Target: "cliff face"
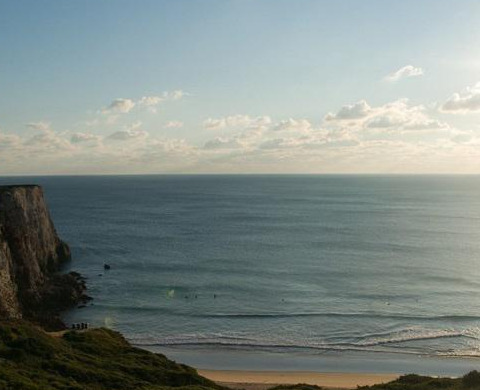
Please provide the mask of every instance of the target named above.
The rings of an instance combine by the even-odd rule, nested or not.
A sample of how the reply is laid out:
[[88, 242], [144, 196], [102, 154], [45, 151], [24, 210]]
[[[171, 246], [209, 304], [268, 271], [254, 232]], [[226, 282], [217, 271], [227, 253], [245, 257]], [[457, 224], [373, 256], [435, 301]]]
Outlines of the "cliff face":
[[48, 212], [41, 187], [33, 186], [0, 186], [0, 318], [22, 318], [35, 319], [40, 322], [52, 316], [52, 313], [60, 311], [84, 298], [83, 291], [85, 286], [78, 274], [61, 275], [57, 274], [64, 262], [70, 259], [70, 251], [67, 245], [59, 239]]

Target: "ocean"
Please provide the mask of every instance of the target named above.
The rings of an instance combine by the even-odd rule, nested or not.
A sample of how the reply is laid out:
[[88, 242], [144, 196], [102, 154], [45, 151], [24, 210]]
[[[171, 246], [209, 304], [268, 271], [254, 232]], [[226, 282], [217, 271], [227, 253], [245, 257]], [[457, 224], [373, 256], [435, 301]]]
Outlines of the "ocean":
[[[74, 259], [68, 267], [86, 276], [90, 295], [94, 298], [91, 305], [65, 313], [65, 322], [88, 322], [94, 326], [107, 326], [122, 332], [132, 343], [205, 368], [295, 368], [295, 362], [303, 361], [301, 367], [377, 371], [367, 364], [374, 364], [382, 370], [429, 371], [439, 360], [453, 374], [480, 365], [480, 276], [480, 176], [431, 176], [199, 175], [160, 175], [150, 176], [2, 177], [0, 183], [37, 183], [43, 186], [52, 217], [59, 234], [71, 247]], [[103, 270], [106, 262], [112, 269]]]

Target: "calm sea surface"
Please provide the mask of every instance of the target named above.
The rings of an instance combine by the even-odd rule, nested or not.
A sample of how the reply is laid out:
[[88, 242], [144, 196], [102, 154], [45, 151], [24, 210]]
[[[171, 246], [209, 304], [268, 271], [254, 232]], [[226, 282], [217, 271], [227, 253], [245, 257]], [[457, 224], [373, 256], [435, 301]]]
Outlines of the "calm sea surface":
[[[334, 351], [347, 354], [366, 351], [427, 356], [480, 356], [480, 177], [350, 176], [119, 176], [113, 177], [65, 177], [1, 178], [0, 183], [36, 182], [43, 185], [54, 222], [62, 238], [71, 245], [74, 258], [71, 267], [86, 276], [94, 305], [65, 314], [68, 322], [84, 321], [117, 329], [137, 345], [200, 351], [260, 350], [278, 353], [319, 355]], [[103, 263], [111, 264], [111, 270], [104, 272]]]

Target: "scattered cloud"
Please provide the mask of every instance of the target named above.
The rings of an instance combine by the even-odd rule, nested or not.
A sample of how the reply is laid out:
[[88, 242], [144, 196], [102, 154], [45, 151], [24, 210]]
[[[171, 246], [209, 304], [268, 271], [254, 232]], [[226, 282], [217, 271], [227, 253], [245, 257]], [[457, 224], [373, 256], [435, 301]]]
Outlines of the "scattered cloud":
[[41, 131], [49, 131], [50, 129], [50, 123], [42, 121], [38, 121], [40, 122], [31, 122], [27, 124], [26, 123], [26, 127], [34, 130]]
[[113, 113], [127, 113], [131, 111], [135, 106], [136, 104], [133, 100], [129, 99], [122, 98], [118, 98], [114, 100], [113, 100], [109, 106], [105, 108], [102, 112], [106, 114]]
[[70, 139], [71, 143], [75, 144], [79, 143], [90, 142], [97, 142], [101, 140], [101, 137], [97, 135], [90, 133], [85, 133], [79, 132], [73, 134]]
[[17, 135], [13, 134], [7, 134], [0, 132], [0, 150], [4, 150], [11, 153], [12, 151], [17, 149], [21, 146], [22, 142], [22, 138]]
[[55, 131], [49, 128], [26, 139], [22, 140], [22, 148], [24, 148], [27, 156], [28, 155], [30, 159], [32, 156], [31, 152], [34, 151], [40, 156], [44, 156], [48, 155], [49, 159], [55, 156], [61, 156], [73, 149], [72, 144], [68, 141], [63, 134], [55, 132]]
[[107, 138], [107, 140], [123, 141], [143, 139], [149, 136], [148, 132], [141, 130], [142, 122], [138, 121], [129, 126], [124, 130], [117, 131], [111, 134]]
[[[438, 110], [434, 107], [413, 104], [405, 98], [375, 106], [364, 100], [341, 107], [334, 113], [328, 113], [319, 123], [307, 118], [272, 118], [268, 116], [253, 116], [242, 114], [207, 119], [197, 126], [221, 133], [199, 132], [190, 140], [162, 136], [162, 129], [183, 127], [183, 122], [177, 120], [159, 121], [156, 129], [149, 115], [145, 122], [113, 123], [108, 126], [102, 118], [80, 128], [76, 124], [75, 131], [63, 130], [58, 131], [45, 121], [27, 123], [28, 131], [21, 135], [0, 131], [0, 173], [111, 173], [194, 172], [384, 172], [433, 171], [444, 172], [480, 170], [480, 129], [460, 130], [437, 118]], [[141, 107], [157, 107], [174, 94], [159, 96], [145, 96], [137, 100], [123, 99], [121, 103], [116, 99], [112, 109], [117, 110], [116, 116], [128, 120], [131, 116], [121, 115], [120, 111], [137, 109]], [[470, 98], [478, 92], [477, 86], [461, 94], [462, 99]]]
[[343, 120], [347, 120], [358, 119], [366, 117], [370, 112], [371, 108], [365, 100], [363, 100], [351, 105], [345, 105], [335, 114], [330, 113], [326, 115], [325, 120], [328, 121]]
[[102, 109], [101, 112], [106, 115], [119, 114], [125, 114], [130, 112], [136, 107], [145, 107], [151, 112], [156, 113], [159, 105], [170, 100], [179, 100], [188, 94], [181, 90], [177, 90], [170, 92], [163, 92], [160, 96], [154, 95], [144, 96], [135, 101], [135, 100], [128, 98], [118, 98], [112, 101], [109, 106]]
[[156, 106], [163, 102], [165, 99], [164, 97], [156, 96], [144, 96], [136, 103], [141, 106], [152, 107]]
[[282, 120], [276, 124], [273, 128], [274, 131], [283, 132], [294, 132], [298, 134], [308, 132], [312, 129], [312, 124], [306, 119], [296, 119], [290, 118], [285, 120]]
[[165, 123], [164, 127], [167, 128], [179, 128], [183, 127], [184, 123], [181, 121], [176, 120], [172, 120]]
[[203, 127], [208, 130], [220, 130], [226, 128], [250, 127], [263, 126], [271, 124], [271, 118], [267, 116], [261, 116], [253, 118], [248, 115], [242, 115], [239, 114], [220, 118], [209, 118], [203, 122]]
[[181, 90], [176, 90], [166, 94], [166, 97], [172, 100], [179, 100], [186, 96], [190, 95], [189, 94]]
[[412, 65], [407, 65], [403, 67], [394, 72], [387, 75], [384, 79], [387, 81], [391, 82], [395, 82], [405, 78], [408, 78], [421, 76], [425, 73], [423, 69], [419, 67], [415, 67]]
[[203, 126], [205, 129], [210, 130], [218, 130], [222, 129], [226, 127], [226, 122], [224, 118], [217, 119], [213, 118], [209, 118], [204, 121]]
[[403, 134], [409, 131], [416, 131], [449, 130], [449, 125], [431, 117], [427, 113], [427, 108], [422, 105], [410, 105], [408, 99], [401, 99], [378, 107], [372, 107], [365, 101], [361, 101], [352, 105], [348, 105], [341, 108], [337, 114], [328, 114], [325, 118], [325, 123], [329, 125], [346, 128], [350, 131], [392, 132], [398, 134]]
[[145, 138], [149, 135], [146, 131], [140, 130], [126, 130], [122, 131], [118, 131], [113, 133], [107, 137], [107, 139], [121, 141], [132, 140], [141, 138]]
[[206, 142], [203, 148], [207, 150], [212, 149], [224, 149], [228, 150], [233, 149], [238, 149], [243, 147], [242, 143], [241, 143], [237, 137], [230, 138], [226, 137], [217, 137], [213, 139]]
[[475, 85], [475, 86], [466, 88], [462, 93], [455, 93], [440, 107], [440, 111], [447, 113], [467, 114], [468, 113], [480, 112], [480, 82]]

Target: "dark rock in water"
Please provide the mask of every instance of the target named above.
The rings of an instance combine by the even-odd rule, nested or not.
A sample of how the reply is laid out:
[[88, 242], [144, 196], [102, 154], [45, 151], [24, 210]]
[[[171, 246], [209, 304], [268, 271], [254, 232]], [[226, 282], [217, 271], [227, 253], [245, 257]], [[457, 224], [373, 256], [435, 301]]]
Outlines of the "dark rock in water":
[[104, 269], [106, 270], [110, 270], [111, 268], [111, 266], [110, 265], [105, 263], [104, 265]]
[[25, 318], [41, 324], [50, 329], [65, 328], [58, 316], [59, 312], [87, 300], [85, 280], [77, 273], [61, 274], [59, 272], [64, 264], [71, 259], [70, 249], [58, 236], [50, 217], [44, 198], [42, 188], [36, 185], [0, 186], [0, 318], [20, 319]]

